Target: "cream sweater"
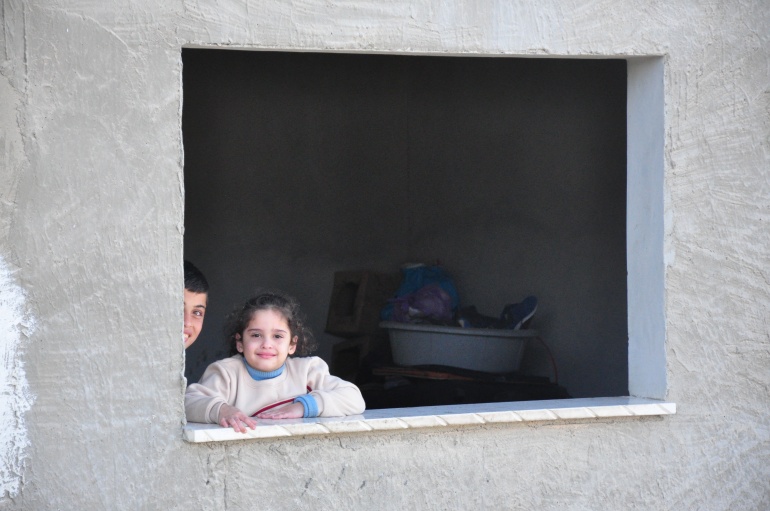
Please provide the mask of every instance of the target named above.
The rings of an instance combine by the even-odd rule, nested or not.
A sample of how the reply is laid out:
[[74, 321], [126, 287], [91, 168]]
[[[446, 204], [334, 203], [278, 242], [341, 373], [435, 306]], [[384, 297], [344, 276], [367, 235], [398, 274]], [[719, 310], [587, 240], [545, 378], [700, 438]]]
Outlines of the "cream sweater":
[[360, 391], [355, 385], [330, 374], [328, 366], [323, 360], [317, 357], [287, 358], [283, 374], [271, 379], [258, 381], [249, 376], [242, 355], [236, 355], [210, 364], [197, 384], [190, 384], [185, 393], [185, 408], [187, 420], [191, 422], [210, 423], [218, 423], [219, 409], [225, 403], [237, 407], [246, 415], [251, 416], [266, 406], [302, 395], [310, 393], [317, 403], [319, 417], [327, 417], [353, 415], [362, 413], [366, 407]]

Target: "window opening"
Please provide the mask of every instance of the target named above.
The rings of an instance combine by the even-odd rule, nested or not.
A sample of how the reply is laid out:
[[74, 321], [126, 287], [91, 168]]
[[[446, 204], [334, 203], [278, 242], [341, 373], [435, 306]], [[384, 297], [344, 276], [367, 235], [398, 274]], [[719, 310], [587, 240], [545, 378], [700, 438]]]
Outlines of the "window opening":
[[[601, 60], [367, 55], [183, 49], [183, 131], [185, 154], [185, 255], [205, 264], [212, 287], [204, 331], [187, 353], [187, 381], [197, 381], [208, 363], [228, 355], [220, 334], [223, 315], [258, 286], [277, 287], [298, 296], [323, 347], [320, 353], [342, 377], [366, 377], [357, 384], [382, 384], [382, 392], [403, 395], [383, 402], [383, 407], [425, 405], [433, 395], [459, 403], [565, 397], [547, 392], [558, 370], [560, 388], [573, 397], [629, 395], [629, 382], [648, 380], [637, 395], [664, 397], [665, 361], [660, 358], [662, 309], [648, 316], [628, 307], [645, 297], [636, 292], [637, 281], [662, 270], [657, 252], [644, 259], [626, 250], [635, 243], [663, 250], [659, 224], [663, 148], [654, 106], [662, 105], [661, 59]], [[367, 299], [393, 288], [401, 264], [439, 261], [455, 278], [463, 303], [495, 315], [504, 305], [534, 294], [540, 302], [531, 324], [545, 343], [527, 343], [520, 372], [526, 384], [513, 391], [493, 380], [469, 385], [461, 373], [421, 378], [366, 366], [367, 356], [387, 346], [385, 330], [369, 337], [325, 333], [334, 314], [351, 318], [373, 304]], [[342, 272], [360, 279], [335, 289], [335, 279]], [[647, 196], [625, 195], [632, 183], [644, 184]], [[646, 293], [656, 303], [663, 291], [653, 282]], [[628, 116], [649, 116], [635, 125]], [[629, 333], [640, 336], [629, 350]]]

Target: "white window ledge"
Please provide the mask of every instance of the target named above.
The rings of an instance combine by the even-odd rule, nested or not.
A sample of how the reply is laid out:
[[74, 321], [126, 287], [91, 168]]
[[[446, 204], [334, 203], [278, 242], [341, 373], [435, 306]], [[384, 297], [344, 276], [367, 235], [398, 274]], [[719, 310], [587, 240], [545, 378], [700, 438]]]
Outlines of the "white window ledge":
[[293, 419], [285, 420], [259, 420], [255, 430], [247, 429], [247, 433], [237, 433], [231, 428], [224, 428], [214, 424], [187, 423], [183, 429], [184, 439], [192, 443], [331, 434], [455, 426], [542, 421], [551, 421], [663, 415], [676, 414], [676, 404], [652, 399], [629, 397], [593, 398], [495, 403], [386, 409], [365, 411], [362, 415], [334, 418]]

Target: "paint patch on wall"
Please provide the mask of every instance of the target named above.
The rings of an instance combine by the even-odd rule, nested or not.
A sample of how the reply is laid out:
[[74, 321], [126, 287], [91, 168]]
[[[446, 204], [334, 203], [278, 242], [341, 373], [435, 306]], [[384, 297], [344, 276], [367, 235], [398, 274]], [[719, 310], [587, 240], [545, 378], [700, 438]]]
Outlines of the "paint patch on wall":
[[0, 504], [17, 495], [20, 489], [26, 450], [29, 445], [24, 418], [34, 401], [34, 397], [29, 390], [20, 351], [22, 340], [30, 336], [35, 327], [34, 318], [27, 312], [25, 295], [22, 289], [14, 282], [12, 273], [4, 260], [0, 255]]

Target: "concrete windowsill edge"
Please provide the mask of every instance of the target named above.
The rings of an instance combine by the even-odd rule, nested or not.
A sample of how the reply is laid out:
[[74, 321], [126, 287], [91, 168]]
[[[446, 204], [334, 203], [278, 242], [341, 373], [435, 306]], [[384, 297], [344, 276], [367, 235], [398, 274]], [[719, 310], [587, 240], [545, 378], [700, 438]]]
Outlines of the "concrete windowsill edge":
[[246, 433], [238, 433], [229, 428], [224, 428], [213, 424], [187, 423], [183, 428], [183, 439], [190, 443], [213, 442], [314, 435], [320, 435], [406, 429], [538, 421], [550, 421], [662, 415], [672, 415], [676, 413], [676, 404], [654, 399], [631, 397], [604, 397], [554, 400], [474, 404], [369, 410], [360, 415], [343, 417], [281, 420], [259, 420], [255, 430], [248, 429]]

